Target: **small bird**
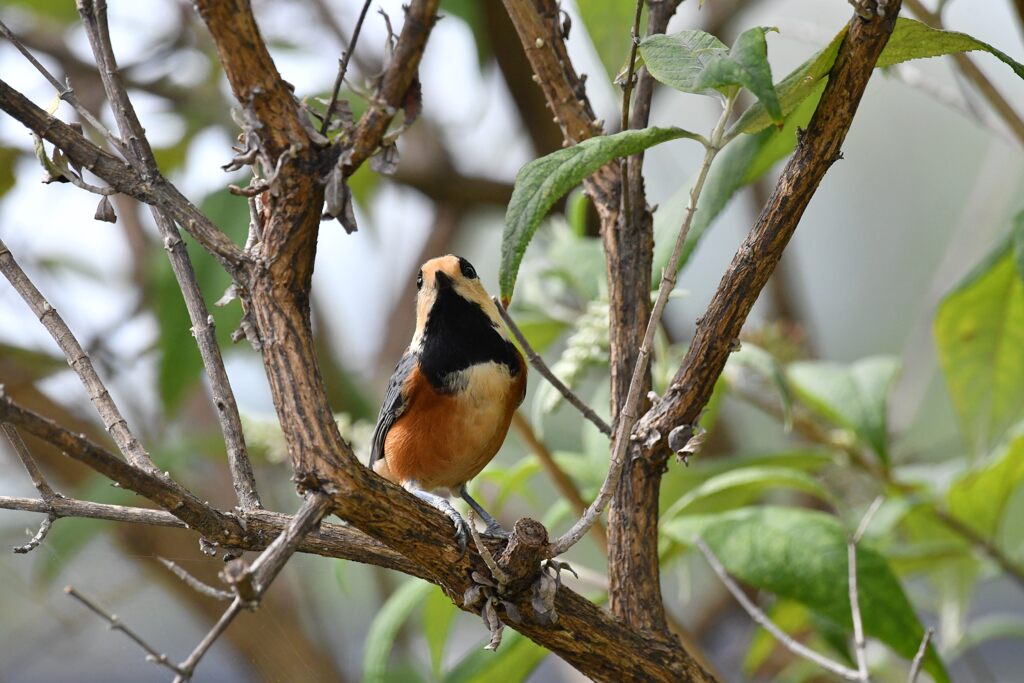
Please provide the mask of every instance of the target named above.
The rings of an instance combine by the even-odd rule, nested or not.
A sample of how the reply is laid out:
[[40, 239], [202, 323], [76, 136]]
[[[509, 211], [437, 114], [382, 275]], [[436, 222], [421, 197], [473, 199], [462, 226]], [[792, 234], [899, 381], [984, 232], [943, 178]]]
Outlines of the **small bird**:
[[449, 254], [424, 263], [417, 276], [416, 327], [411, 342], [391, 376], [373, 436], [369, 466], [379, 475], [399, 485], [444, 512], [453, 522], [460, 547], [465, 548], [469, 525], [438, 491], [457, 494], [483, 519], [490, 534], [508, 537], [508, 532], [467, 493], [466, 485], [495, 457], [505, 438], [514, 412], [525, 398], [527, 370], [523, 357], [507, 336], [495, 304], [481, 284], [473, 266], [464, 258]]

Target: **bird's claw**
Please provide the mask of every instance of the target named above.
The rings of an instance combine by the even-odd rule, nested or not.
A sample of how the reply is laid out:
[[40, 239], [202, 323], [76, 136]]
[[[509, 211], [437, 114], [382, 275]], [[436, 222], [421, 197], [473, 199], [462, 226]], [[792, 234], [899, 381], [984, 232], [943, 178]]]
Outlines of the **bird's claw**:
[[486, 531], [488, 535], [504, 539], [508, 539], [511, 537], [511, 533], [499, 524], [498, 522], [487, 524]]

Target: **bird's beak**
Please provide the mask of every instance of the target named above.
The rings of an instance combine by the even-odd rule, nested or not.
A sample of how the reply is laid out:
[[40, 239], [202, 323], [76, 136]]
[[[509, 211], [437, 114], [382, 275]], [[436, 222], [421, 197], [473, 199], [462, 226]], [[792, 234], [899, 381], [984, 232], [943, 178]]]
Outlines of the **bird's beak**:
[[438, 290], [445, 289], [451, 289], [453, 284], [452, 279], [444, 273], [439, 270], [435, 273], [435, 286]]

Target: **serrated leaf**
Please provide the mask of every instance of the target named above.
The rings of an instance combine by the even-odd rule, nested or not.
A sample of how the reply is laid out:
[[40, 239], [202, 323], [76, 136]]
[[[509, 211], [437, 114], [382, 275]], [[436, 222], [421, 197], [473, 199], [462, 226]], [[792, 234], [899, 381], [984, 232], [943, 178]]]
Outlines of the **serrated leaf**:
[[790, 365], [787, 372], [790, 385], [803, 402], [837, 425], [851, 429], [886, 463], [889, 459], [887, 421], [887, 399], [889, 390], [900, 369], [898, 360], [888, 357], [871, 357], [847, 365], [825, 362], [798, 362]]
[[975, 453], [984, 453], [1000, 440], [1007, 429], [1024, 417], [1024, 315], [1024, 248], [1020, 248], [1024, 235], [1024, 212], [1016, 217], [1013, 232], [940, 302], [932, 327], [940, 363], [953, 404], [968, 442]]
[[727, 95], [737, 87], [743, 87], [752, 92], [776, 121], [781, 121], [782, 117], [778, 96], [773, 85], [770, 67], [767, 58], [766, 32], [773, 29], [755, 27], [741, 34], [731, 50], [710, 34], [701, 31], [689, 30], [670, 35], [653, 35], [646, 38], [639, 45], [647, 70], [658, 80], [683, 92], [706, 94], [713, 91]]
[[501, 295], [505, 301], [511, 298], [522, 257], [540, 222], [554, 203], [584, 179], [612, 160], [638, 153], [662, 142], [683, 138], [702, 140], [701, 136], [683, 129], [651, 127], [639, 130], [628, 130], [612, 135], [595, 137], [537, 159], [523, 166], [517, 174], [514, 191], [507, 209], [502, 243], [499, 279]]
[[968, 471], [951, 484], [947, 492], [947, 502], [950, 513], [955, 517], [987, 539], [996, 538], [1004, 521], [1004, 512], [1011, 497], [1024, 481], [1024, 435], [1019, 435], [996, 452], [990, 459], [979, 467]]
[[399, 631], [415, 608], [426, 599], [435, 588], [431, 583], [418, 579], [411, 579], [398, 588], [379, 609], [369, 629], [364, 647], [364, 683], [384, 683], [387, 679], [389, 655]]
[[[915, 59], [927, 58], [968, 51], [986, 51], [1008, 65], [1019, 77], [1024, 78], [1024, 66], [993, 46], [960, 32], [934, 29], [920, 22], [900, 16], [891, 36], [877, 62], [876, 67], [885, 67]], [[812, 57], [775, 86], [783, 114], [787, 114], [809, 95], [817, 83], [829, 73], [838, 54], [838, 50], [846, 31], [845, 26], [826, 48]], [[731, 127], [726, 135], [727, 139], [741, 133], [756, 133], [771, 124], [772, 119], [764, 104], [759, 101], [747, 109]]]
[[829, 504], [834, 503], [833, 498], [817, 479], [800, 470], [783, 467], [762, 466], [741, 468], [719, 474], [708, 479], [679, 498], [664, 514], [663, 519], [668, 520], [684, 514], [691, 513], [705, 501], [713, 502], [724, 493], [742, 491], [747, 494], [756, 494], [768, 489], [785, 488], [800, 491], [811, 495]]
[[[663, 526], [665, 532], [683, 543], [690, 543], [696, 535], [701, 536], [731, 574], [749, 585], [801, 603], [848, 633], [853, 630], [848, 588], [847, 531], [836, 518], [820, 512], [803, 509], [766, 506], [739, 510], [717, 515], [680, 517]], [[863, 542], [858, 548], [857, 559], [858, 593], [865, 633], [880, 640], [907, 659], [913, 658], [923, 636], [923, 629], [899, 582], [883, 556]], [[930, 646], [925, 659], [925, 669], [940, 683], [950, 680], [934, 648]]]
[[440, 588], [436, 587], [433, 591], [429, 593], [424, 602], [422, 617], [423, 631], [430, 651], [432, 668], [435, 678], [441, 679], [443, 668], [443, 654], [452, 623], [458, 610]]

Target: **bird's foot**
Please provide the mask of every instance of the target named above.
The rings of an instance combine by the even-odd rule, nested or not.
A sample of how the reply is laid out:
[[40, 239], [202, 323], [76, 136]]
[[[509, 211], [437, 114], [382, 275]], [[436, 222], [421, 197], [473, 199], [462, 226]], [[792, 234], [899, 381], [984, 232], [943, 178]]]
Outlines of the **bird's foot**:
[[444, 513], [452, 522], [455, 528], [455, 536], [461, 554], [465, 554], [468, 544], [468, 539], [471, 534], [468, 522], [462, 517], [449, 501], [442, 497], [424, 490], [415, 487], [407, 486], [408, 491]]

